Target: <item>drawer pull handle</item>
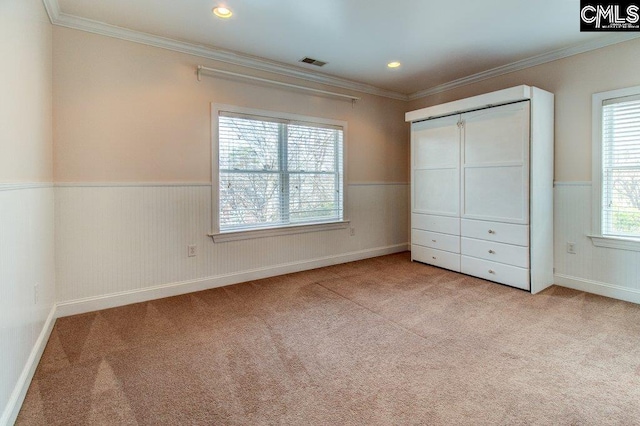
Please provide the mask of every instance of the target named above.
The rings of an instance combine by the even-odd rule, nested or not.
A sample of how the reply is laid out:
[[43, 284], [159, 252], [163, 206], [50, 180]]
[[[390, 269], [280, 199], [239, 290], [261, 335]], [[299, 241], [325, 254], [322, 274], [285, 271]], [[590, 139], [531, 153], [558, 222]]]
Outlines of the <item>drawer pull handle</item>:
[[495, 274], [495, 271], [490, 269], [487, 271], [491, 274]]
[[435, 243], [437, 241], [434, 239], [431, 241]]
[[491, 229], [489, 229], [488, 232], [490, 234], [495, 234], [495, 231]]
[[434, 256], [432, 256], [432, 259], [436, 260], [436, 257]]
[[494, 251], [490, 249], [490, 250], [487, 251], [491, 254], [495, 254], [495, 251]]

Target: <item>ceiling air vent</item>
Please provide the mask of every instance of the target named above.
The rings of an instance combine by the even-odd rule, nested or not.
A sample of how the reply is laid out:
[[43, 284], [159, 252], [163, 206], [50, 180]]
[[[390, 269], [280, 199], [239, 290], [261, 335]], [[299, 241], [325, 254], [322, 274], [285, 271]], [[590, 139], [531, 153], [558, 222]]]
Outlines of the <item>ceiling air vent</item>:
[[322, 61], [307, 57], [303, 57], [299, 62], [301, 62], [313, 65], [320, 67], [325, 66], [327, 62]]

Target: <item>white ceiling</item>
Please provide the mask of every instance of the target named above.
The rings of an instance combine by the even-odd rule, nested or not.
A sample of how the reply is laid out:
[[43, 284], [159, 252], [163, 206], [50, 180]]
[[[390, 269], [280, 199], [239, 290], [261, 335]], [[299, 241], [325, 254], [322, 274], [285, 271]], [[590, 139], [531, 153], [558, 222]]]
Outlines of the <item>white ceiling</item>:
[[[393, 0], [157, 0], [58, 0], [61, 14], [84, 18], [141, 32], [208, 47], [223, 49], [275, 61], [405, 94], [411, 94], [488, 70], [568, 47], [591, 43], [607, 34], [579, 32], [579, 0]], [[235, 13], [231, 19], [223, 20], [212, 15], [211, 10], [216, 5], [225, 5]], [[297, 62], [306, 55], [329, 63], [320, 68]], [[399, 69], [390, 70], [385, 65], [394, 59], [403, 63]]]

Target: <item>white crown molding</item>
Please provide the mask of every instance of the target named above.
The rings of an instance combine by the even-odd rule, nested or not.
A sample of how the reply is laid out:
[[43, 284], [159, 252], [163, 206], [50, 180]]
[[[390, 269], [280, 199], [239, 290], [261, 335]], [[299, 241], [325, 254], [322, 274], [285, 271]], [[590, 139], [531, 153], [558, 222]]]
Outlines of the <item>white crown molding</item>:
[[59, 5], [57, 0], [42, 0], [46, 11], [52, 24], [55, 24], [60, 14], [60, 10]]
[[413, 93], [408, 96], [409, 100], [414, 100], [418, 99], [466, 85], [482, 81], [491, 78], [521, 70], [578, 54], [587, 52], [640, 37], [640, 34], [628, 33], [617, 33], [575, 46], [560, 49], [518, 61], [481, 72], [430, 88]]
[[575, 46], [559, 49], [484, 71], [407, 95], [397, 92], [383, 89], [370, 85], [324, 74], [298, 67], [222, 49], [182, 42], [159, 36], [149, 34], [67, 14], [61, 12], [57, 0], [42, 0], [52, 24], [165, 49], [267, 72], [278, 74], [307, 81], [404, 101], [411, 101], [466, 85], [560, 59], [608, 46], [640, 37], [640, 34], [630, 33], [617, 33]]
[[408, 97], [404, 94], [341, 78], [315, 72], [298, 67], [222, 49], [178, 41], [163, 37], [124, 28], [60, 12], [57, 0], [42, 0], [53, 25], [59, 26], [83, 31], [183, 53], [262, 71], [273, 73], [321, 84], [358, 91], [364, 93], [400, 100], [407, 101]]

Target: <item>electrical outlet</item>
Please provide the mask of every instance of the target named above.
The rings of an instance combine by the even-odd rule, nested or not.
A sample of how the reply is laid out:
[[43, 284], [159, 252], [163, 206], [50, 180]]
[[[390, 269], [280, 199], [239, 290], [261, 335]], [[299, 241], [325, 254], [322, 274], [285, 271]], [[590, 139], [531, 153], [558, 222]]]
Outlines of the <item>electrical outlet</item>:
[[576, 254], [575, 247], [575, 243], [571, 242], [567, 242], [567, 253], [574, 254]]
[[197, 254], [197, 245], [188, 245], [188, 257], [195, 257]]
[[350, 236], [355, 236], [355, 228], [351, 227], [353, 228], [350, 228]]
[[34, 284], [34, 304], [36, 304], [38, 303], [39, 295], [39, 286], [36, 282], [36, 284]]

